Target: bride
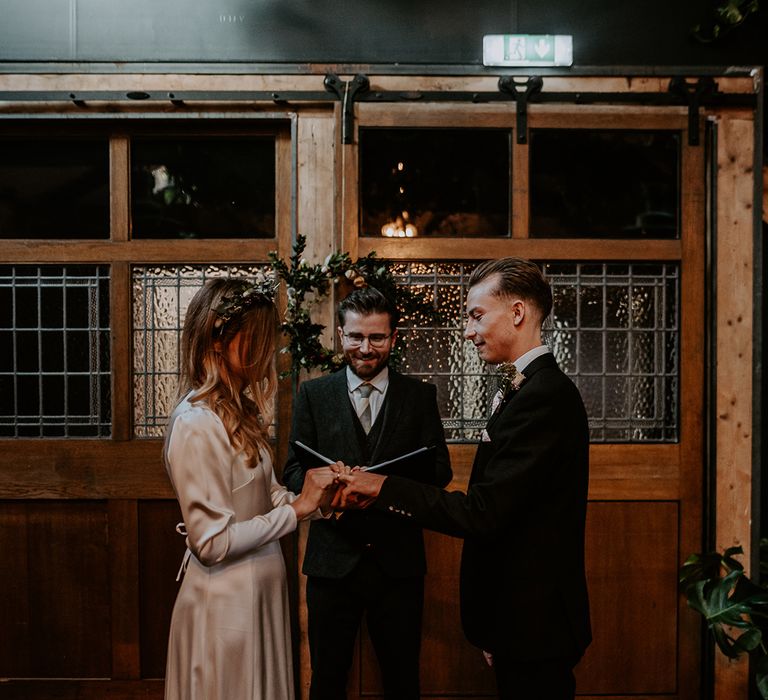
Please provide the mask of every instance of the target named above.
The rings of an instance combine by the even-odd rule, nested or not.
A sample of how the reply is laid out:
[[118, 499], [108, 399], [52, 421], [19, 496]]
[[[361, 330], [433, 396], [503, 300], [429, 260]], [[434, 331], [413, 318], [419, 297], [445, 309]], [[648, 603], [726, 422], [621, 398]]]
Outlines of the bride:
[[170, 629], [165, 691], [165, 700], [288, 700], [294, 697], [289, 613], [285, 567], [278, 539], [296, 528], [299, 520], [320, 516], [319, 507], [329, 501], [334, 487], [334, 473], [328, 468], [309, 470], [304, 488], [298, 496], [286, 490], [275, 478], [267, 435], [271, 417], [268, 410], [276, 387], [274, 357], [277, 316], [268, 285], [252, 286], [242, 280], [210, 279], [190, 302], [182, 333], [180, 398], [170, 418], [164, 446], [164, 461], [184, 518], [178, 529], [186, 538], [188, 548], [181, 568], [185, 573], [174, 607]]

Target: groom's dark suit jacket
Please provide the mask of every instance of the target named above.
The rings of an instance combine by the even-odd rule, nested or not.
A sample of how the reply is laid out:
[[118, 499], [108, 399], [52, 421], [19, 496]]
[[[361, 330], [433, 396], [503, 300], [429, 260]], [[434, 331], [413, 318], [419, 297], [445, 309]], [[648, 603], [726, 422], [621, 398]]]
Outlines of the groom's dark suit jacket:
[[[368, 435], [364, 433], [349, 397], [345, 370], [305, 382], [300, 387], [293, 409], [291, 441], [297, 440], [326, 456], [352, 466], [372, 465], [396, 457], [424, 446], [435, 446], [434, 455], [414, 477], [438, 486], [445, 486], [452, 477], [444, 433], [437, 406], [435, 386], [404, 376], [390, 369], [388, 387], [384, 402]], [[337, 519], [312, 521], [302, 570], [306, 575], [340, 579], [354, 568], [365, 551], [374, 556], [385, 572], [394, 577], [424, 575], [426, 567], [422, 530], [415, 522], [398, 521], [372, 509], [346, 512]], [[289, 489], [297, 493], [303, 485], [304, 470], [290, 447], [283, 479]]]
[[522, 660], [561, 657], [578, 659], [592, 639], [584, 562], [584, 537], [588, 479], [588, 426], [582, 399], [574, 384], [560, 371], [551, 353], [534, 359], [523, 371], [526, 378], [517, 392], [512, 392], [487, 424], [487, 436], [478, 448], [466, 495], [390, 477], [385, 480], [374, 508], [390, 512], [396, 519], [416, 522], [427, 528], [464, 538], [460, 578], [462, 623], [468, 641], [488, 651], [504, 650]]

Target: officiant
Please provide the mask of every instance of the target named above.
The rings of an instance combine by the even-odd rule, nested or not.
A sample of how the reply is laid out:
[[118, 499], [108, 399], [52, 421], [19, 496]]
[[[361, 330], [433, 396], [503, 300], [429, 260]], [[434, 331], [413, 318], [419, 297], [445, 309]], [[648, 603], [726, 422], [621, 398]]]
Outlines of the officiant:
[[[401, 700], [419, 699], [419, 659], [426, 561], [421, 528], [411, 522], [399, 521], [373, 510], [344, 512], [337, 518], [311, 524], [302, 570], [307, 576], [308, 637], [312, 670], [310, 700], [344, 700], [357, 634], [364, 614], [380, 668], [385, 698]], [[352, 291], [339, 305], [337, 330], [347, 367], [333, 374], [304, 382], [300, 387], [293, 411], [291, 446], [297, 441], [330, 458], [352, 466], [377, 464], [423, 447], [434, 447], [421, 462], [414, 463], [411, 478], [443, 488], [453, 477], [437, 404], [435, 386], [398, 373], [387, 365], [396, 340], [398, 315], [395, 305], [373, 286]], [[308, 464], [290, 447], [283, 475], [287, 488], [299, 493]]]

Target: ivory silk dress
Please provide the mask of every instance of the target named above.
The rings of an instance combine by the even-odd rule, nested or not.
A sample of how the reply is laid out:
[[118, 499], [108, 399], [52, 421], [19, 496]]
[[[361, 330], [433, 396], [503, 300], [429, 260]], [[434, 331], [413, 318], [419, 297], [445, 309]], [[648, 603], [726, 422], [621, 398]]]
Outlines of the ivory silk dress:
[[270, 458], [263, 451], [258, 464], [250, 468], [243, 453], [233, 449], [221, 420], [202, 403], [191, 403], [185, 398], [172, 414], [164, 450], [166, 468], [180, 504], [186, 530], [188, 548], [182, 567], [186, 570], [173, 610], [169, 639], [165, 691], [165, 700], [292, 700], [294, 696], [289, 611], [284, 561], [278, 539], [296, 528], [298, 520], [290, 503], [297, 497], [276, 481]]

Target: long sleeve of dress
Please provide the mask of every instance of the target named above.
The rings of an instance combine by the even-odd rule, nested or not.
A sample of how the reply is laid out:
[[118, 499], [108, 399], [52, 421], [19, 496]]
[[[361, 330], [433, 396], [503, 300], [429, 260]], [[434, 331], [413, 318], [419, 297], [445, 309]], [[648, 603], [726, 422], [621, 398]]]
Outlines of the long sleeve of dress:
[[[207, 409], [200, 407], [193, 407], [175, 417], [166, 449], [166, 462], [169, 475], [178, 498], [187, 532], [187, 542], [190, 549], [200, 562], [208, 566], [239, 557], [281, 537], [295, 529], [297, 525], [296, 514], [290, 503], [295, 497], [277, 483], [272, 472], [270, 479], [273, 510], [242, 522], [236, 522], [232, 496], [239, 486], [232, 483], [232, 462], [239, 457], [231, 447], [226, 431], [217, 416]], [[265, 464], [255, 468], [265, 468]]]

